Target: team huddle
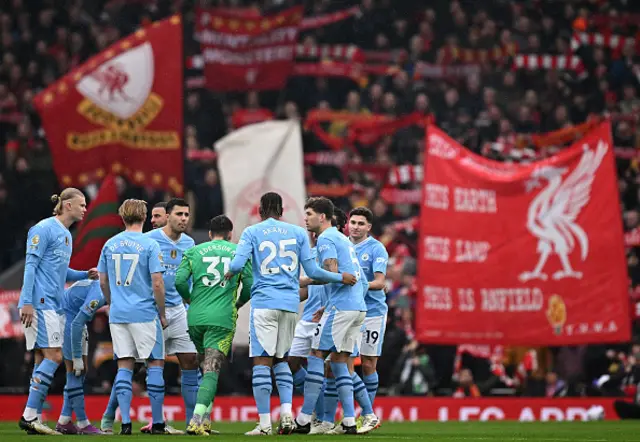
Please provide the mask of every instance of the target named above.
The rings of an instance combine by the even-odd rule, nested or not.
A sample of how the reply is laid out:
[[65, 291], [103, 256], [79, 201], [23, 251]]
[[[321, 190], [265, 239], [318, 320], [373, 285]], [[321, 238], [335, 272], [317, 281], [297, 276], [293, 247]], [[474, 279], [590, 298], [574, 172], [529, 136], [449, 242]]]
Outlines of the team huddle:
[[[209, 222], [209, 241], [198, 245], [185, 233], [190, 215], [188, 202], [178, 198], [152, 208], [153, 231], [142, 233], [147, 216], [146, 201], [128, 199], [118, 209], [126, 229], [105, 243], [97, 267], [82, 272], [68, 268], [73, 244], [69, 226], [82, 219], [87, 208], [83, 193], [70, 187], [54, 198], [55, 214], [29, 229], [24, 279], [19, 305], [28, 350], [35, 350], [35, 362], [27, 403], [19, 425], [24, 431], [39, 434], [111, 434], [118, 408], [122, 423], [120, 434], [131, 434], [132, 383], [137, 361], [145, 363], [147, 392], [151, 405], [152, 421], [141, 430], [153, 434], [185, 434], [166, 423], [164, 413], [164, 357], [175, 354], [181, 369], [181, 386], [187, 421], [186, 434], [214, 434], [210, 418], [222, 365], [229, 353], [235, 332], [238, 309], [250, 301], [249, 346], [253, 363], [252, 384], [259, 417], [258, 425], [245, 435], [269, 435], [273, 433], [270, 403], [274, 375], [280, 401], [279, 434], [366, 434], [381, 425], [372, 408], [379, 382], [376, 367], [382, 349], [387, 313], [384, 289], [388, 255], [382, 244], [369, 235], [373, 214], [365, 207], [353, 209], [348, 217], [327, 198], [310, 198], [304, 206], [306, 229], [279, 220], [283, 214], [282, 197], [270, 191], [260, 199], [261, 222], [244, 229], [237, 245], [231, 242], [233, 222], [224, 215], [217, 216]], [[84, 379], [88, 350], [87, 324], [105, 304], [109, 309], [109, 325], [118, 369], [99, 429], [87, 420], [84, 403]], [[54, 431], [41, 421], [42, 408], [57, 369], [64, 360], [66, 371], [63, 408]], [[302, 409], [294, 419], [292, 409], [293, 389], [305, 394]], [[353, 370], [356, 356], [362, 358], [362, 378]], [[342, 422], [335, 424], [338, 400], [344, 409]], [[356, 425], [355, 400], [362, 409], [362, 421]], [[300, 301], [306, 301], [300, 322], [297, 318]], [[348, 222], [349, 236], [342, 234]], [[75, 283], [65, 290], [66, 282]]]

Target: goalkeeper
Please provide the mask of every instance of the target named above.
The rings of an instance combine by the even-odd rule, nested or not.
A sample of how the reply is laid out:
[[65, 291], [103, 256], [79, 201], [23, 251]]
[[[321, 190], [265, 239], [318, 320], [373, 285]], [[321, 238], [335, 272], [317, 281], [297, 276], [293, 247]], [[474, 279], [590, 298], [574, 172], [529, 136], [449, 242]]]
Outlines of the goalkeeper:
[[[219, 373], [223, 362], [229, 352], [234, 336], [238, 309], [250, 300], [250, 290], [253, 282], [251, 263], [247, 263], [241, 273], [226, 281], [224, 276], [229, 270], [229, 265], [235, 254], [237, 245], [229, 242], [233, 228], [232, 220], [221, 214], [210, 221], [209, 232], [210, 241], [190, 248], [184, 254], [176, 275], [175, 285], [178, 292], [189, 305], [187, 316], [189, 334], [200, 356], [204, 355], [203, 368], [203, 379], [198, 391], [196, 405], [192, 419], [188, 424], [187, 433], [202, 435], [211, 432], [208, 420], [217, 388]], [[242, 281], [242, 290], [238, 299], [237, 293]], [[190, 290], [190, 278], [193, 282]]]

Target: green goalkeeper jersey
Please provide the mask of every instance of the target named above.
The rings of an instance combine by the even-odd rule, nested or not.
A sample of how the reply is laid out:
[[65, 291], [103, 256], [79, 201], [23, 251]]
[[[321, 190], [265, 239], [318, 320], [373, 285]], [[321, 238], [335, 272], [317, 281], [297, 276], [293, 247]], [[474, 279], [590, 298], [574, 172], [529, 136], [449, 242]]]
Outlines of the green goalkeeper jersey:
[[[188, 309], [187, 318], [189, 326], [215, 326], [233, 330], [236, 324], [237, 314], [236, 301], [240, 305], [246, 304], [250, 297], [250, 291], [253, 281], [251, 263], [247, 262], [242, 272], [227, 281], [223, 277], [228, 271], [230, 263], [234, 256], [237, 245], [224, 240], [214, 240], [194, 246], [185, 252], [176, 274], [175, 285], [178, 292], [190, 305]], [[237, 293], [241, 281], [242, 289], [238, 300]], [[190, 277], [193, 283], [191, 289], [189, 281]]]

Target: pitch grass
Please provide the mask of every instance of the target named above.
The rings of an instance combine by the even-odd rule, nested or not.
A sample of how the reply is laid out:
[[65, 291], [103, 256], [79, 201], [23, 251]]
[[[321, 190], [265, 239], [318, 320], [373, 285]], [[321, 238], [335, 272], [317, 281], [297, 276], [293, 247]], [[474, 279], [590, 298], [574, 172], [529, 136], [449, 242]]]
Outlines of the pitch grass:
[[[348, 438], [363, 438], [369, 441], [422, 440], [433, 442], [446, 441], [556, 441], [605, 442], [640, 441], [640, 421], [602, 421], [598, 422], [451, 422], [384, 423], [381, 428], [367, 435], [357, 436], [348, 436]], [[242, 435], [253, 428], [252, 423], [221, 423], [214, 426], [222, 434], [208, 437], [224, 440], [250, 440], [254, 438]], [[0, 442], [15, 442], [24, 440], [32, 442], [47, 436], [30, 436], [19, 430], [16, 423], [1, 422], [0, 427]], [[134, 424], [134, 436], [135, 440], [169, 438], [173, 441], [184, 441], [205, 437], [191, 436], [152, 436], [139, 433], [140, 425]], [[301, 441], [310, 439], [314, 441], [334, 440], [346, 436], [319, 436], [294, 435], [290, 436], [272, 436]], [[83, 441], [95, 439], [96, 436], [54, 436], [55, 441]], [[176, 423], [175, 428], [183, 428], [184, 424]]]

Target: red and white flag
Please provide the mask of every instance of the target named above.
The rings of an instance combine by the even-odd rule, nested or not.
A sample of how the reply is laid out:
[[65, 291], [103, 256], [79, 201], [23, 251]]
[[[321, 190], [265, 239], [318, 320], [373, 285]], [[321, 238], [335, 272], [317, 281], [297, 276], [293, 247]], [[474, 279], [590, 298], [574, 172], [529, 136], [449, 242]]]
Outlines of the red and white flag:
[[221, 92], [255, 90], [272, 90], [284, 87], [293, 67], [297, 38], [302, 16], [302, 7], [294, 7], [274, 15], [257, 17], [247, 16], [241, 19], [222, 15], [199, 9], [197, 13], [197, 32], [201, 45], [206, 85], [210, 89]]
[[530, 164], [509, 164], [496, 162], [474, 154], [434, 127], [428, 128], [421, 219], [416, 330], [418, 338], [421, 342], [520, 345], [567, 345], [628, 341], [630, 336], [628, 281], [610, 124], [602, 122], [571, 147], [552, 157]]

